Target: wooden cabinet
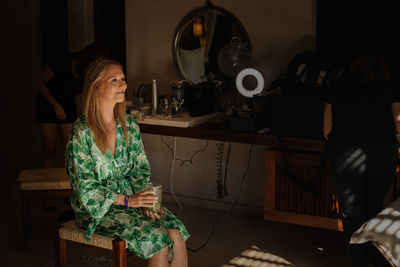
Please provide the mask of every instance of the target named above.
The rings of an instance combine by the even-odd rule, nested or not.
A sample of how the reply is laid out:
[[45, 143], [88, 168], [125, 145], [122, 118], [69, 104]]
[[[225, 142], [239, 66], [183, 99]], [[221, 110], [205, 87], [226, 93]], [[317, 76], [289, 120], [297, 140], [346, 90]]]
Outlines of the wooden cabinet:
[[[286, 152], [287, 166], [296, 179], [300, 180], [302, 184], [315, 187], [317, 193], [315, 195], [309, 192], [297, 185], [284, 175], [284, 152], [270, 149], [265, 151], [265, 176], [264, 199], [264, 219], [282, 222], [343, 231], [341, 219], [339, 217], [339, 210], [334, 191], [332, 172], [329, 157], [322, 167], [322, 176], [319, 172], [321, 164], [322, 152], [294, 151]], [[386, 207], [400, 195], [400, 164], [396, 171], [397, 175], [387, 193], [382, 206]]]
[[321, 163], [322, 153], [318, 152], [286, 152], [286, 160], [290, 171], [302, 184], [315, 187], [317, 193], [314, 194], [302, 188], [283, 175], [284, 171], [284, 154], [280, 151], [266, 150], [265, 155], [265, 174], [264, 219], [309, 226], [337, 230], [342, 230], [342, 224], [339, 216], [337, 202], [335, 198], [333, 183], [330, 165], [328, 159], [322, 170], [322, 175], [318, 175]]

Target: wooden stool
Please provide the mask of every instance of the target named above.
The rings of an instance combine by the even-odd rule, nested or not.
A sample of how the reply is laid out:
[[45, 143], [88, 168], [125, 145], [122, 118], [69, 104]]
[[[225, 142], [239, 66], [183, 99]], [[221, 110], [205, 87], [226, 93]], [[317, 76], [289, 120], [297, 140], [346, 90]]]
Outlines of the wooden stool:
[[28, 229], [30, 218], [30, 212], [29, 199], [36, 199], [61, 198], [71, 197], [72, 192], [69, 179], [67, 176], [65, 168], [42, 168], [38, 169], [29, 169], [21, 171], [16, 180], [14, 198], [15, 207], [16, 243], [17, 249], [23, 249], [25, 246], [26, 234]]
[[126, 242], [122, 240], [95, 234], [92, 235], [92, 239], [90, 243], [87, 242], [84, 237], [86, 231], [78, 226], [75, 220], [71, 220], [61, 225], [59, 229], [56, 234], [56, 266], [61, 267], [67, 267], [67, 253], [66, 240], [92, 246], [107, 249], [112, 251], [113, 259], [113, 263], [115, 267], [126, 267], [127, 261]]

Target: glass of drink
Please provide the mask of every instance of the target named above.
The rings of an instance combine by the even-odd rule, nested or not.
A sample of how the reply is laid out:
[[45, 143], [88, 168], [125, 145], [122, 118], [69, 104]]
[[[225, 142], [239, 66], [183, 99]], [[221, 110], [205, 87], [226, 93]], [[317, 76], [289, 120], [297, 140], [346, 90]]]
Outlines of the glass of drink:
[[155, 203], [154, 202], [152, 207], [146, 207], [145, 210], [151, 211], [151, 212], [160, 214], [161, 210], [162, 192], [162, 185], [160, 184], [147, 184], [144, 189], [145, 190], [153, 190], [153, 194], [158, 198], [156, 202]]

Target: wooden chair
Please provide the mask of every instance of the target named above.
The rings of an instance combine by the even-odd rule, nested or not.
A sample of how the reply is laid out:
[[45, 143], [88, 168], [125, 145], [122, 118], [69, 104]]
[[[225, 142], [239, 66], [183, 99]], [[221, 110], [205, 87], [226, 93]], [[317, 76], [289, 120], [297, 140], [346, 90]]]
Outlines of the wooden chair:
[[96, 234], [93, 235], [90, 243], [87, 242], [84, 237], [85, 231], [77, 225], [76, 220], [71, 220], [61, 225], [61, 226], [56, 233], [56, 267], [67, 267], [67, 251], [66, 240], [96, 247], [112, 250], [113, 259], [113, 263], [115, 267], [127, 267], [127, 253], [126, 249], [127, 247], [126, 242], [122, 240], [104, 236]]
[[38, 199], [61, 198], [71, 197], [72, 192], [65, 168], [40, 168], [38, 169], [32, 169], [22, 170], [17, 177], [15, 185], [15, 192], [14, 197], [15, 210], [16, 242], [17, 249], [24, 249], [28, 230], [29, 230], [30, 214], [30, 199]]

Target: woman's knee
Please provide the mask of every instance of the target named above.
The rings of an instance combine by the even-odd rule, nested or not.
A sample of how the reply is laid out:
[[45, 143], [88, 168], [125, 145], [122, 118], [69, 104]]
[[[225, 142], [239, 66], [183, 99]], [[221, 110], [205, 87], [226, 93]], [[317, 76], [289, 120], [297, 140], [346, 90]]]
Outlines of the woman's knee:
[[179, 230], [175, 229], [168, 229], [168, 233], [170, 237], [175, 244], [180, 243], [186, 244], [185, 243], [183, 239]]
[[152, 260], [163, 258], [168, 257], [168, 247], [166, 247], [152, 257], [149, 259], [154, 259]]

